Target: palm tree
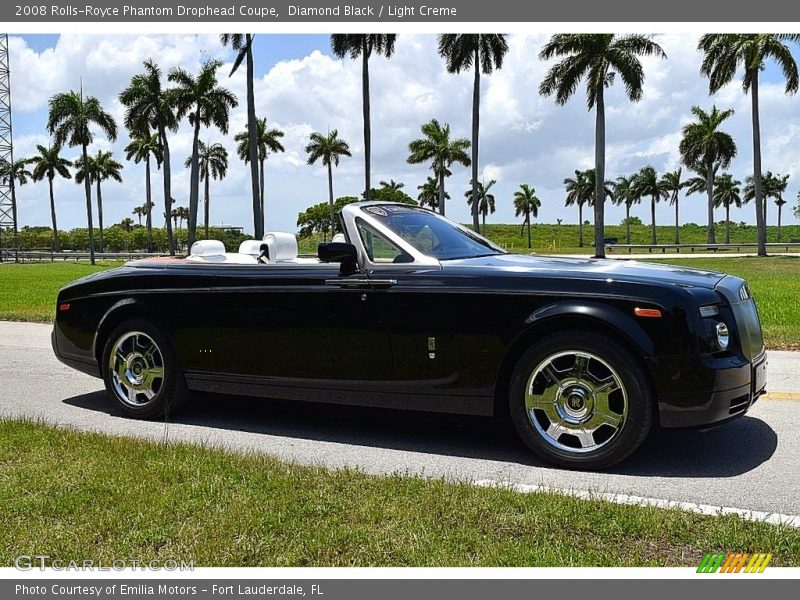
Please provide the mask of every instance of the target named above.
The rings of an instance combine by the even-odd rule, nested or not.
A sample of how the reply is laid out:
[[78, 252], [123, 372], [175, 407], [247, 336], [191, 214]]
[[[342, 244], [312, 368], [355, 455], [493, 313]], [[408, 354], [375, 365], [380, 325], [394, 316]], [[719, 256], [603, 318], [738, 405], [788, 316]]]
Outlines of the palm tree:
[[[93, 126], [97, 126], [110, 141], [116, 141], [117, 126], [112, 116], [103, 109], [98, 99], [92, 96], [84, 97], [82, 90], [56, 94], [49, 99], [49, 112], [47, 126], [48, 132], [54, 136], [54, 143], [58, 145], [81, 146], [83, 164], [88, 164], [88, 146], [94, 141]], [[88, 227], [88, 239], [91, 264], [95, 264], [90, 182], [87, 177], [84, 182]]]
[[254, 94], [254, 62], [252, 48], [255, 34], [220, 34], [220, 41], [225, 46], [230, 45], [232, 49], [238, 52], [229, 76], [233, 75], [246, 58], [247, 113], [247, 154], [250, 165], [252, 202], [254, 225], [254, 234], [256, 239], [262, 239], [264, 232], [263, 195], [263, 180], [260, 185], [257, 164], [259, 155], [257, 133], [257, 123]]
[[718, 168], [727, 168], [737, 152], [736, 144], [730, 134], [720, 130], [719, 126], [735, 112], [731, 109], [720, 111], [715, 105], [710, 112], [706, 112], [698, 106], [693, 106], [691, 110], [697, 120], [684, 126], [682, 130], [682, 137], [679, 147], [682, 161], [689, 169], [707, 174], [706, 179], [708, 233], [707, 244], [716, 244], [714, 225], [714, 206], [713, 193], [715, 174]]
[[633, 178], [633, 187], [635, 194], [641, 197], [649, 196], [651, 199], [651, 244], [657, 244], [656, 227], [656, 203], [663, 198], [665, 199], [670, 195], [663, 183], [663, 180], [660, 181], [657, 173], [653, 167], [649, 165], [640, 169]]
[[332, 34], [331, 39], [331, 49], [336, 56], [342, 59], [348, 56], [353, 60], [361, 58], [362, 64], [362, 95], [365, 163], [365, 193], [364, 198], [369, 202], [371, 193], [371, 132], [370, 109], [369, 70], [369, 59], [373, 53], [383, 55], [388, 58], [393, 54], [397, 34]]
[[538, 218], [538, 211], [541, 205], [541, 201], [535, 194], [535, 189], [527, 184], [521, 184], [519, 190], [514, 193], [515, 216], [518, 217], [524, 215], [523, 228], [527, 225], [528, 241], [528, 248], [532, 248], [531, 237], [531, 217]]
[[194, 129], [191, 163], [188, 233], [187, 243], [190, 248], [196, 238], [196, 228], [199, 199], [199, 138], [201, 126], [215, 126], [224, 134], [228, 133], [229, 116], [230, 110], [238, 105], [238, 101], [233, 93], [227, 89], [218, 85], [216, 73], [222, 63], [216, 60], [209, 60], [202, 64], [198, 74], [194, 76], [182, 68], [174, 68], [169, 71], [168, 80], [176, 84], [171, 91], [178, 121], [187, 116]]
[[[200, 141], [198, 151], [200, 180], [205, 182], [204, 191], [204, 215], [205, 239], [209, 239], [209, 215], [210, 193], [210, 179], [221, 180], [226, 176], [228, 165], [228, 153], [222, 144], [218, 143], [210, 144], [206, 144]], [[185, 160], [185, 167], [191, 167], [192, 155]]]
[[449, 167], [456, 162], [469, 167], [471, 162], [465, 151], [470, 147], [470, 141], [465, 138], [450, 139], [450, 125], [446, 123], [442, 126], [436, 119], [432, 120], [422, 125], [421, 130], [424, 137], [414, 140], [408, 144], [409, 154], [407, 161], [411, 164], [419, 164], [431, 160], [431, 168], [439, 182], [437, 187], [439, 196], [438, 206], [440, 214], [445, 215], [445, 178], [451, 175]]
[[[780, 241], [781, 233], [780, 229], [781, 213], [782, 207], [785, 203], [783, 196], [788, 186], [789, 175], [774, 175], [770, 170], [762, 173], [761, 182], [761, 187], [763, 202], [764, 223], [765, 227], [768, 225], [768, 199], [773, 198], [778, 208], [778, 241]], [[755, 177], [751, 175], [746, 177], [743, 203], [748, 203], [755, 198]]]
[[26, 159], [21, 159], [11, 162], [4, 160], [0, 165], [0, 181], [5, 185], [9, 186], [11, 195], [11, 202], [13, 214], [12, 218], [14, 229], [14, 243], [18, 251], [17, 240], [17, 221], [16, 184], [23, 185], [27, 184], [28, 178], [33, 175], [26, 169], [28, 162]]
[[119, 226], [123, 228], [126, 232], [130, 233], [131, 230], [133, 225], [133, 221], [131, 218], [127, 217], [120, 221]]
[[384, 189], [392, 191], [398, 191], [406, 185], [402, 182], [395, 182], [392, 178], [388, 182], [384, 180], [379, 180], [379, 185]]
[[323, 166], [327, 166], [328, 176], [330, 218], [331, 227], [335, 230], [334, 197], [333, 193], [332, 172], [333, 165], [338, 167], [341, 157], [345, 156], [349, 157], [352, 156], [347, 142], [338, 137], [338, 130], [335, 129], [327, 134], [327, 136], [317, 132], [311, 134], [309, 143], [306, 147], [306, 151], [308, 155], [308, 164], [313, 166], [319, 159]]
[[[436, 177], [429, 176], [424, 183], [417, 188], [420, 192], [417, 197], [418, 201], [421, 207], [429, 206], [432, 211], [436, 210], [439, 204], [439, 196], [438, 181]], [[445, 200], [449, 199], [450, 195], [445, 192]]]
[[583, 247], [584, 243], [583, 232], [583, 209], [584, 205], [593, 206], [593, 194], [588, 181], [588, 171], [583, 171], [575, 170], [575, 178], [564, 178], [565, 189], [567, 194], [565, 202], [566, 207], [577, 205], [579, 213], [579, 247]]
[[[265, 206], [264, 202], [265, 186], [264, 166], [270, 152], [274, 153], [286, 151], [280, 140], [284, 135], [283, 131], [277, 128], [268, 128], [266, 118], [261, 118], [256, 120], [256, 138], [259, 167], [259, 207], [261, 218], [265, 221]], [[247, 164], [250, 160], [249, 145], [250, 140], [249, 129], [237, 134], [234, 139], [238, 142], [237, 151], [239, 158]], [[262, 221], [262, 230], [265, 225]]]
[[67, 179], [71, 179], [71, 174], [68, 168], [72, 166], [72, 162], [60, 156], [61, 147], [58, 144], [48, 147], [41, 145], [37, 145], [38, 155], [25, 161], [33, 166], [32, 177], [34, 181], [40, 181], [46, 177], [48, 179], [52, 227], [53, 227], [53, 249], [57, 253], [60, 249], [54, 197], [53, 182], [57, 175]]
[[167, 131], [175, 132], [178, 128], [171, 93], [162, 88], [160, 68], [151, 60], [144, 61], [145, 73], [135, 75], [127, 88], [120, 93], [119, 100], [126, 108], [125, 124], [129, 131], [138, 132], [138, 135], [147, 136], [151, 128], [157, 130], [163, 164], [164, 213], [169, 250], [171, 255], [175, 256], [175, 241], [169, 216], [173, 200], [171, 192], [171, 162]]
[[137, 216], [138, 222], [140, 226], [142, 225], [141, 221], [142, 217], [146, 214], [146, 210], [145, 205], [141, 206], [135, 206], [131, 213]]
[[493, 70], [502, 68], [503, 59], [509, 49], [504, 34], [441, 34], [438, 40], [438, 52], [445, 59], [448, 73], [455, 73], [474, 69], [472, 112], [472, 140], [471, 144], [472, 184], [472, 208], [473, 226], [476, 231], [480, 231], [479, 224], [478, 155], [479, 145], [480, 83], [481, 72], [489, 76]]
[[741, 190], [740, 189], [741, 182], [734, 179], [730, 173], [723, 173], [717, 178], [716, 187], [714, 193], [714, 203], [716, 207], [723, 206], [725, 207], [726, 234], [725, 239], [725, 244], [730, 244], [730, 207], [733, 203], [737, 208], [742, 206]]
[[660, 185], [666, 194], [669, 201], [675, 208], [675, 244], [680, 244], [679, 200], [680, 191], [687, 186], [687, 182], [682, 180], [682, 168], [679, 168], [675, 171], [667, 172], [662, 175]]
[[88, 157], [88, 162], [84, 162], [82, 157], [73, 162], [76, 168], [75, 180], [78, 184], [83, 183], [87, 180], [96, 184], [96, 190], [98, 213], [99, 235], [99, 251], [104, 253], [103, 228], [103, 210], [101, 182], [110, 179], [122, 182], [120, 171], [124, 166], [114, 159], [111, 152], [98, 150], [96, 155]]
[[[495, 210], [495, 195], [488, 193], [497, 180], [490, 180], [487, 186], [483, 181], [479, 182], [477, 187], [478, 211], [482, 218], [482, 228], [486, 226], [486, 217], [488, 213], [494, 214]], [[464, 194], [468, 204], [471, 208], [475, 197], [474, 195], [475, 185], [470, 188]]]
[[581, 80], [585, 78], [587, 82], [587, 101], [589, 110], [596, 107], [595, 149], [596, 197], [604, 200], [595, 203], [595, 257], [605, 258], [604, 231], [604, 202], [605, 164], [605, 89], [613, 83], [616, 73], [622, 79], [629, 101], [636, 102], [642, 97], [644, 73], [639, 57], [653, 55], [666, 58], [662, 48], [645, 35], [587, 34], [555, 34], [540, 52], [540, 59], [547, 60], [557, 56], [564, 58], [552, 67], [539, 87], [540, 94], [547, 96], [555, 94], [557, 103], [564, 105], [575, 92]]
[[630, 220], [630, 211], [633, 204], [641, 202], [641, 196], [637, 194], [633, 184], [636, 175], [630, 177], [620, 176], [611, 184], [612, 194], [612, 202], [618, 205], [624, 204], [626, 212], [625, 225], [626, 223], [626, 243], [630, 245], [631, 241]]
[[775, 193], [775, 199], [774, 201], [777, 207], [777, 241], [781, 242], [782, 209], [786, 202], [783, 197], [783, 195], [786, 191], [788, 186], [789, 174], [782, 176], [776, 176], [774, 189]]
[[713, 94], [733, 80], [739, 67], [742, 66], [744, 71], [742, 86], [745, 93], [750, 92], [752, 119], [754, 188], [756, 205], [756, 220], [758, 232], [758, 256], [766, 256], [766, 225], [764, 217], [764, 201], [761, 188], [761, 150], [759, 104], [759, 73], [764, 70], [767, 60], [774, 60], [781, 69], [786, 80], [785, 93], [790, 94], [797, 92], [799, 83], [797, 65], [790, 49], [784, 42], [800, 42], [800, 34], [760, 34], [707, 34], [702, 36], [697, 48], [704, 53], [701, 69], [701, 73], [709, 78], [709, 91]]
[[[130, 142], [125, 148], [126, 160], [133, 159], [136, 164], [144, 161], [145, 167], [146, 201], [144, 205], [146, 212], [143, 216], [146, 216], [147, 240], [147, 252], [152, 252], [153, 245], [152, 234], [152, 217], [150, 207], [152, 207], [151, 173], [150, 162], [151, 156], [156, 159], [157, 165], [162, 164], [163, 156], [162, 147], [157, 133], [140, 135], [133, 133]], [[141, 214], [140, 216], [140, 226], [141, 224]]]

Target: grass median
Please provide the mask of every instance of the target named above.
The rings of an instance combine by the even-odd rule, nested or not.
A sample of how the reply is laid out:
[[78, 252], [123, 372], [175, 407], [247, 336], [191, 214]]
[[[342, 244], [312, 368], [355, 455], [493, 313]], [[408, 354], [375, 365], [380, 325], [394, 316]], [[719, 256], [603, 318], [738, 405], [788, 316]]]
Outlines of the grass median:
[[773, 552], [773, 565], [800, 565], [800, 530], [743, 521], [736, 516], [708, 517], [671, 510], [626, 506], [541, 493], [525, 494], [417, 477], [369, 476], [354, 470], [333, 471], [290, 464], [260, 455], [236, 455], [209, 448], [167, 444], [58, 429], [34, 422], [6, 420], [0, 422], [0, 565], [10, 566], [17, 555], [47, 554], [56, 560], [87, 559], [192, 560], [199, 566], [696, 566], [706, 551]]
[[[724, 257], [704, 259], [668, 258], [659, 261], [691, 267], [708, 269], [730, 273], [747, 279], [758, 303], [767, 347], [771, 349], [800, 349], [800, 257], [788, 256], [774, 256], [767, 259]], [[109, 268], [120, 263], [106, 263], [93, 266], [87, 264], [65, 263], [43, 263], [39, 264], [8, 264], [0, 266], [0, 320], [47, 322], [54, 316], [56, 293], [60, 287], [73, 280], [101, 269]]]

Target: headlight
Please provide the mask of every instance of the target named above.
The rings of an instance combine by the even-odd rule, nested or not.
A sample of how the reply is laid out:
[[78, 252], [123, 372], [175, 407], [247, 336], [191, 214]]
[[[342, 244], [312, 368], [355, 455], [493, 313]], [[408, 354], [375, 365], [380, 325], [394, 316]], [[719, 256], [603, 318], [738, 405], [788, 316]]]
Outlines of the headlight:
[[720, 322], [715, 326], [716, 334], [717, 344], [720, 350], [725, 350], [729, 347], [730, 337], [729, 330], [727, 326], [724, 322]]

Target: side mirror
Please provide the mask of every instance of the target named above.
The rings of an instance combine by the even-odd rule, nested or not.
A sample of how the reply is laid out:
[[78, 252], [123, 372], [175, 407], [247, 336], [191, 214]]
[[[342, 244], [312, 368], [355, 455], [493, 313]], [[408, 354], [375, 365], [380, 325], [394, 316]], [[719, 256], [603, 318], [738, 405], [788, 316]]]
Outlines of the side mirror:
[[329, 242], [318, 244], [318, 257], [322, 262], [329, 263], [340, 263], [341, 267], [339, 271], [343, 274], [350, 274], [357, 271], [357, 251], [354, 245], [342, 242]]

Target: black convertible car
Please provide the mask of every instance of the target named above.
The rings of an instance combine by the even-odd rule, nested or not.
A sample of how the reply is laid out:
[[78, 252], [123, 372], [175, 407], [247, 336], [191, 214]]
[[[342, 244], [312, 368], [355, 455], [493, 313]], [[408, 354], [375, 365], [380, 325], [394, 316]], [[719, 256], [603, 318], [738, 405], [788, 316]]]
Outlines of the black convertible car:
[[341, 211], [344, 234], [319, 246], [317, 258], [298, 258], [295, 235], [277, 232], [243, 243], [237, 253], [227, 253], [220, 241], [197, 241], [188, 257], [141, 260], [73, 282], [59, 292], [52, 342], [55, 353], [65, 364], [104, 379], [109, 395], [128, 415], [145, 418], [163, 417], [183, 406], [192, 391], [479, 415], [510, 415], [522, 439], [535, 452], [558, 466], [601, 469], [624, 459], [641, 444], [651, 427], [707, 427], [743, 415], [765, 389], [766, 360], [757, 308], [744, 280], [724, 274], [645, 263], [510, 254], [470, 230], [425, 209], [403, 204], [355, 203]]

